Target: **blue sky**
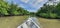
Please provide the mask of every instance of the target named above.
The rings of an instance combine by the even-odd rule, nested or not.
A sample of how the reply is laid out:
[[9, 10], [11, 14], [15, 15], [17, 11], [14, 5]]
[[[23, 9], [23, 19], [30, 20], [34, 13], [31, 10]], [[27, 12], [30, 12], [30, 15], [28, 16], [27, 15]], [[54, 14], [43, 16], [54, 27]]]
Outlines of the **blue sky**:
[[48, 1], [48, 0], [6, 0], [10, 3], [12, 1], [16, 4], [20, 4], [18, 5], [20, 6], [31, 12], [36, 12], [39, 8], [43, 6], [44, 3]]

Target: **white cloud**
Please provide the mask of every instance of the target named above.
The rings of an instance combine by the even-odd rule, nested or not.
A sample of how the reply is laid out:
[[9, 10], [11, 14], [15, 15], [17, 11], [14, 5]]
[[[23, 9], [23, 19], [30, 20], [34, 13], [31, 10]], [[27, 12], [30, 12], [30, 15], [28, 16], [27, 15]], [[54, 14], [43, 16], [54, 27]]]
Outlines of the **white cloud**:
[[37, 0], [37, 2], [42, 2], [44, 0]]
[[[46, 0], [19, 0], [22, 2], [26, 3], [28, 7], [23, 6], [25, 5], [21, 5], [28, 10], [28, 11], [35, 12], [42, 6], [43, 6], [43, 4], [48, 0], [44, 1]], [[32, 10], [28, 9], [30, 10], [27, 9], [30, 8], [31, 6]], [[37, 10], [32, 9], [35, 8]]]
[[39, 4], [40, 3], [44, 1], [45, 0], [35, 0], [35, 3], [33, 3], [33, 6], [38, 6]]
[[20, 0], [23, 2], [28, 3], [30, 1], [28, 0]]

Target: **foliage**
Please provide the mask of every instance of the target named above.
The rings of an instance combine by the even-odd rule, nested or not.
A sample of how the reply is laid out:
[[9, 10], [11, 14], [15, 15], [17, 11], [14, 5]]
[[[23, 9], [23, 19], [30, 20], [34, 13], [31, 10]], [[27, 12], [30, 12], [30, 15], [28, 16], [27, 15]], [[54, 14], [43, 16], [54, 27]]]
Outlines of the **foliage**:
[[0, 16], [9, 15], [25, 15], [29, 13], [28, 11], [21, 7], [18, 7], [18, 5], [13, 3], [13, 2], [12, 0], [11, 4], [7, 4], [9, 3], [2, 0], [0, 0]]
[[60, 4], [59, 2], [56, 6], [52, 5], [45, 5], [44, 3], [44, 6], [40, 8], [36, 14], [39, 16], [47, 18], [60, 18]]

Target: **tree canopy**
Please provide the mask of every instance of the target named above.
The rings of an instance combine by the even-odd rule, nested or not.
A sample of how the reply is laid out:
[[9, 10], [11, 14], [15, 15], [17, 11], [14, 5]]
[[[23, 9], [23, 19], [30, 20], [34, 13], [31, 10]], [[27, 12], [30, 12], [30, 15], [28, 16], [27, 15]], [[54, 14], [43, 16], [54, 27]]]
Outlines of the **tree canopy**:
[[7, 15], [5, 16], [10, 15], [25, 15], [29, 13], [28, 11], [21, 7], [18, 7], [18, 5], [13, 3], [13, 1], [11, 4], [7, 4], [9, 3], [2, 0], [0, 0], [0, 16], [2, 16]]
[[60, 4], [59, 2], [56, 6], [52, 5], [47, 5], [43, 4], [45, 5], [39, 9], [37, 13], [37, 16], [40, 16], [46, 18], [60, 18]]

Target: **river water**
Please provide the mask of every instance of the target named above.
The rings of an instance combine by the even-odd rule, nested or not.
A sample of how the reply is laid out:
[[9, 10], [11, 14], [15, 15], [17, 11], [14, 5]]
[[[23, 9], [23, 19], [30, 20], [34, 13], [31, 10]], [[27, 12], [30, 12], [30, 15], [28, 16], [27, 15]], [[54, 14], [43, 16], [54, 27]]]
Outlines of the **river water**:
[[[12, 27], [12, 28], [40, 28], [39, 25], [38, 21], [36, 17], [28, 17], [28, 18], [26, 16], [11, 16], [11, 17], [0, 17], [0, 28], [2, 27], [3, 28], [3, 25], [5, 28], [9, 27], [10, 28]], [[27, 18], [26, 21], [24, 21], [26, 17]], [[19, 24], [21, 24], [20, 26]], [[20, 22], [20, 23], [19, 22]], [[4, 23], [4, 24], [3, 24]], [[22, 23], [22, 24], [21, 23]], [[19, 25], [19, 26], [18, 26]]]

